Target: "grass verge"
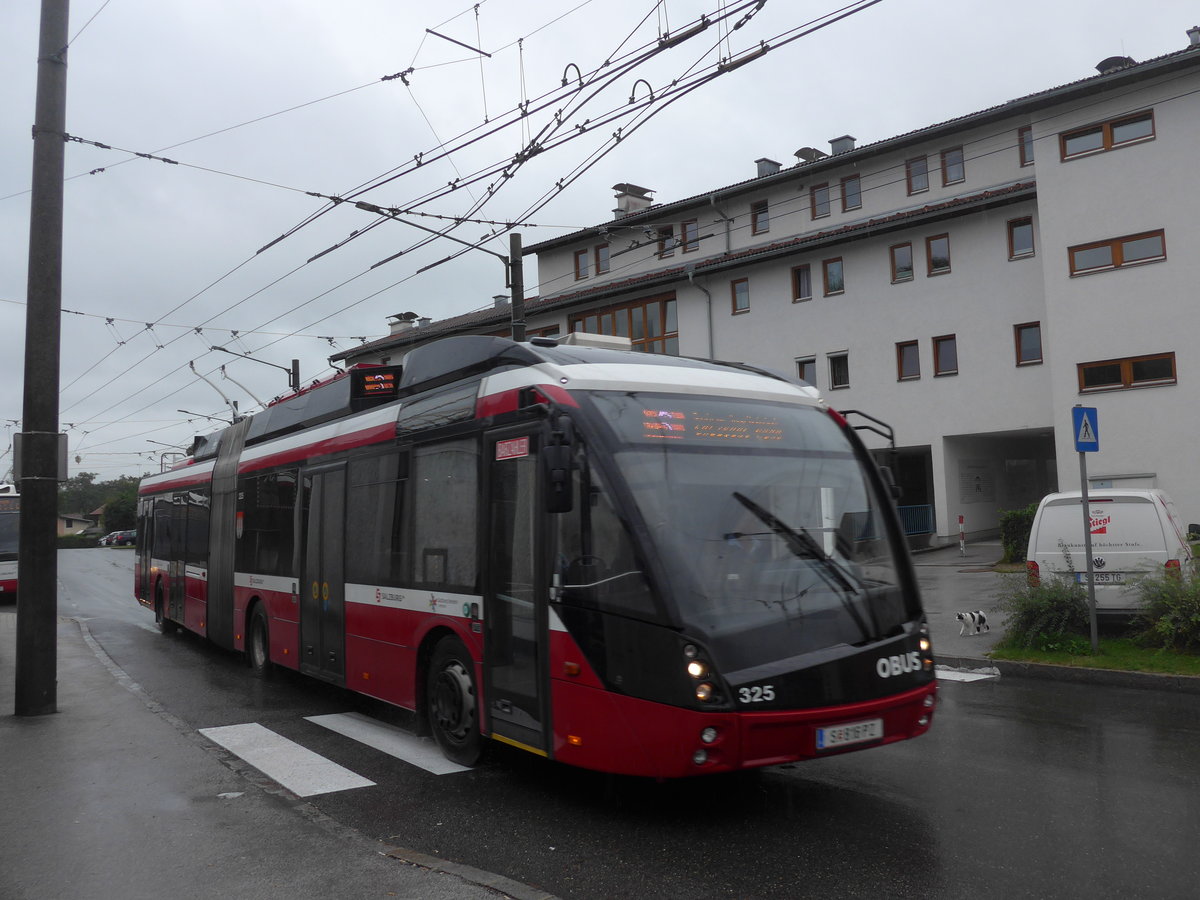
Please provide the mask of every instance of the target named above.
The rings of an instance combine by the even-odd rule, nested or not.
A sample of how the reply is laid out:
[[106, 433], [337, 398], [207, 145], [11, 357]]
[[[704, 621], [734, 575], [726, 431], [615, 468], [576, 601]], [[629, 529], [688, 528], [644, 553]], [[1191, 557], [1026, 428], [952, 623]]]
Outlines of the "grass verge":
[[1059, 651], [1045, 651], [1029, 648], [996, 645], [988, 655], [991, 659], [1090, 668], [1143, 672], [1159, 674], [1200, 676], [1200, 656], [1141, 646], [1131, 638], [1100, 638], [1098, 654], [1075, 654]]

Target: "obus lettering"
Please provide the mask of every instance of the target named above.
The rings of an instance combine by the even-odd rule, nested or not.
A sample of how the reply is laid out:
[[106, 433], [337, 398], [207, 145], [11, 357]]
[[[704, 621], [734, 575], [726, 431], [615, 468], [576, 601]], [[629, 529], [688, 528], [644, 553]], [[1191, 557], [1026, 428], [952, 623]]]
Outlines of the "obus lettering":
[[875, 667], [879, 678], [887, 678], [912, 672], [919, 671], [920, 667], [919, 651], [911, 651], [903, 655], [895, 655], [878, 659]]

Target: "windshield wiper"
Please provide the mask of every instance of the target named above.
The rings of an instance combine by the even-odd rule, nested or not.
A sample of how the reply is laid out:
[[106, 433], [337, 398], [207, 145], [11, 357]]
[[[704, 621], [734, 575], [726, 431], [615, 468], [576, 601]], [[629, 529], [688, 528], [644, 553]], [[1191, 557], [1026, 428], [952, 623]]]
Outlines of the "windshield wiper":
[[873, 639], [873, 633], [860, 613], [850, 600], [850, 595], [858, 591], [851, 579], [858, 580], [838, 562], [826, 554], [820, 545], [807, 530], [790, 525], [740, 492], [734, 491], [732, 496], [773, 531], [782, 538], [790, 551], [798, 557], [813, 559], [822, 564], [817, 569], [818, 574], [832, 587], [865, 639]]

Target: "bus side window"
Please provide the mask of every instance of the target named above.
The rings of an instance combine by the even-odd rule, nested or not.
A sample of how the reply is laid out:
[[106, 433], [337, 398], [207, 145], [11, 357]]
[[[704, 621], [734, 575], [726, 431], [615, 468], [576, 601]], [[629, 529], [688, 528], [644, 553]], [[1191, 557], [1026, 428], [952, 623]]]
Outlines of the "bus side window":
[[474, 437], [414, 448], [411, 458], [410, 503], [406, 518], [411, 525], [412, 542], [412, 559], [420, 560], [425, 571], [413, 573], [415, 578], [423, 587], [477, 592], [479, 588], [476, 529], [478, 500], [479, 444]]
[[347, 581], [399, 587], [409, 581], [411, 574], [407, 549], [408, 541], [403, 530], [403, 506], [406, 494], [407, 476], [407, 453], [392, 451], [385, 454], [352, 460], [349, 466], [349, 492], [347, 508], [347, 534], [351, 537], [346, 543]]

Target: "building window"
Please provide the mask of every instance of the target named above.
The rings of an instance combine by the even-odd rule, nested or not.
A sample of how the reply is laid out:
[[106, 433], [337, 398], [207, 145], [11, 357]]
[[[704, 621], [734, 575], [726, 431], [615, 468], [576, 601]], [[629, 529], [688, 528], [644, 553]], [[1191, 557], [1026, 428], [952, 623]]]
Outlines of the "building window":
[[732, 307], [731, 311], [734, 315], [749, 312], [750, 306], [749, 283], [747, 278], [742, 278], [731, 281], [731, 301]]
[[1061, 155], [1063, 160], [1110, 150], [1154, 139], [1155, 131], [1153, 110], [1060, 134]]
[[673, 256], [676, 243], [674, 235], [674, 230], [672, 225], [660, 226], [657, 230], [658, 249], [657, 253], [659, 258], [665, 258]]
[[676, 301], [673, 295], [665, 295], [572, 315], [569, 322], [569, 331], [615, 335], [630, 338], [634, 350], [645, 352], [678, 355], [678, 326]]
[[921, 156], [908, 160], [906, 164], [907, 190], [909, 195], [926, 191], [929, 187], [927, 157]]
[[898, 380], [915, 380], [920, 378], [919, 348], [917, 341], [909, 341], [896, 343], [898, 374]]
[[1019, 324], [1014, 326], [1014, 334], [1016, 353], [1016, 365], [1021, 366], [1035, 364], [1039, 364], [1043, 361], [1041, 335], [1039, 322]]
[[830, 193], [828, 183], [824, 183], [810, 187], [810, 199], [811, 215], [813, 219], [824, 217], [830, 215]]
[[693, 219], [682, 222], [680, 227], [681, 233], [682, 252], [686, 253], [695, 251], [699, 249], [699, 241], [698, 224], [697, 220]]
[[526, 329], [526, 338], [539, 337], [554, 337], [560, 334], [560, 325], [552, 325], [539, 328]]
[[834, 258], [823, 261], [822, 265], [823, 269], [824, 295], [827, 296], [844, 293], [844, 279], [843, 262], [841, 258]]
[[1165, 260], [1165, 234], [1163, 230], [1150, 232], [1111, 239], [1068, 248], [1071, 275], [1073, 276]]
[[767, 200], [762, 200], [756, 202], [751, 205], [751, 216], [752, 234], [756, 235], [769, 231], [769, 209]]
[[944, 274], [951, 271], [950, 256], [950, 245], [948, 233], [929, 237], [926, 239], [927, 253], [927, 272], [929, 276]]
[[610, 267], [610, 248], [608, 243], [601, 243], [595, 247], [594, 251], [595, 265], [595, 270], [598, 275], [603, 274], [608, 272]]
[[800, 379], [810, 385], [816, 386], [816, 357], [805, 357], [796, 360], [797, 370], [797, 374]]
[[1078, 364], [1079, 389], [1081, 393], [1168, 385], [1176, 383], [1175, 353], [1171, 352], [1147, 356], [1084, 363]]
[[896, 245], [890, 247], [892, 283], [910, 281], [914, 278], [912, 247], [910, 242]]
[[812, 299], [812, 290], [810, 266], [806, 264], [792, 268], [793, 303]]
[[1024, 126], [1018, 129], [1017, 138], [1019, 151], [1020, 165], [1022, 167], [1030, 166], [1034, 164], [1034, 146], [1031, 126]]
[[830, 389], [839, 389], [848, 388], [850, 384], [848, 361], [848, 352], [835, 353], [828, 356]]
[[579, 250], [574, 253], [574, 271], [576, 280], [585, 279], [588, 275], [588, 259], [589, 253], [587, 249]]
[[852, 175], [841, 179], [842, 195], [842, 208], [843, 212], [862, 208], [861, 180], [859, 175]]
[[1031, 216], [1009, 220], [1007, 224], [1008, 232], [1008, 248], [1010, 260], [1035, 256], [1033, 227]]
[[934, 365], [934, 376], [954, 375], [958, 373], [956, 335], [945, 335], [932, 338]]
[[962, 147], [955, 147], [941, 151], [941, 165], [943, 186], [965, 181], [965, 161]]

